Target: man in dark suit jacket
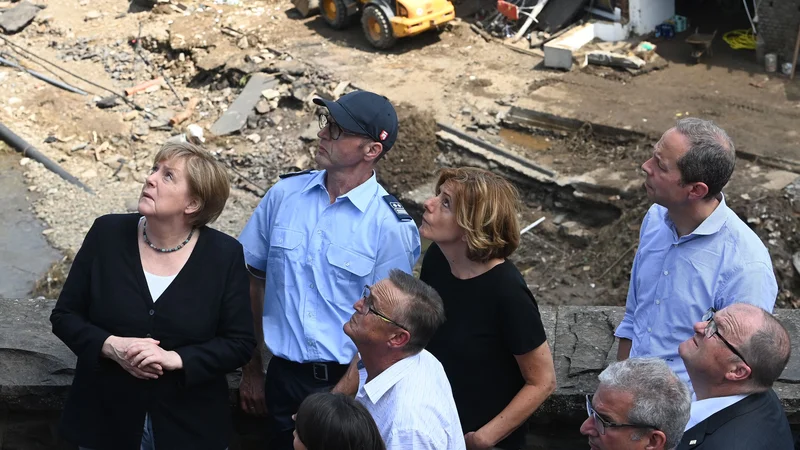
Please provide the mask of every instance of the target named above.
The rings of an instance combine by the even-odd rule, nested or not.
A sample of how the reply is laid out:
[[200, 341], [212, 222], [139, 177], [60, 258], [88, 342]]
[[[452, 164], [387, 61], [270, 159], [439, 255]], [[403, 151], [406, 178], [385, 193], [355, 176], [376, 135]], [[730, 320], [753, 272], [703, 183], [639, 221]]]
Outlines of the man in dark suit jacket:
[[685, 364], [694, 388], [697, 400], [692, 404], [690, 420], [677, 450], [789, 450], [793, 449], [793, 439], [786, 416], [779, 399], [771, 388], [784, 369], [790, 357], [791, 346], [789, 335], [783, 325], [768, 312], [750, 304], [735, 304], [716, 312], [711, 308], [694, 327], [695, 334], [679, 346], [679, 353]]

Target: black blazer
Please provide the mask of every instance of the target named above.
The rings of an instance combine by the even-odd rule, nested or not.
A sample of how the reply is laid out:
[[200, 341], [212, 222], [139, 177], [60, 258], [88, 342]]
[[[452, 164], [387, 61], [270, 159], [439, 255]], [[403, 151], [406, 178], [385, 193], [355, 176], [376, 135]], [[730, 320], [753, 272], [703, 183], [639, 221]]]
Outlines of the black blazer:
[[787, 418], [780, 401], [772, 389], [765, 392], [754, 394], [712, 415], [685, 432], [677, 450], [699, 449], [704, 450], [793, 450], [793, 439]]
[[[146, 412], [151, 415], [156, 448], [221, 450], [227, 448], [231, 427], [226, 373], [236, 370], [249, 360], [255, 347], [253, 323], [249, 300], [249, 280], [246, 272], [242, 247], [234, 238], [207, 227], [202, 228], [194, 250], [183, 268], [157, 301], [152, 301], [141, 263], [137, 238], [138, 214], [102, 216], [95, 221], [74, 261], [51, 317], [53, 332], [78, 356], [76, 372], [60, 425], [60, 432], [69, 442], [96, 450], [139, 450]], [[129, 374], [116, 363], [101, 356], [102, 345], [110, 335], [125, 337], [151, 337], [159, 341], [162, 348], [179, 352], [183, 362], [183, 370], [168, 372], [156, 380], [140, 380]]]

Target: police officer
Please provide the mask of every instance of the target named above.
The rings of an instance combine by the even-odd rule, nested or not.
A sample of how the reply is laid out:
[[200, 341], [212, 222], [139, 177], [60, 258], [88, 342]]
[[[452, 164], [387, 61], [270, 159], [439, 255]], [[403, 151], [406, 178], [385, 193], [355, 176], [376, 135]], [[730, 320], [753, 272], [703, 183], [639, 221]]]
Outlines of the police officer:
[[261, 415], [269, 412], [273, 419], [270, 450], [292, 449], [293, 415], [305, 397], [314, 392], [329, 390], [342, 378], [355, 354], [355, 346], [341, 329], [352, 313], [352, 306], [365, 286], [387, 277], [391, 269], [397, 268], [409, 273], [420, 254], [420, 241], [417, 228], [400, 203], [377, 182], [374, 167], [385, 152], [389, 151], [397, 138], [398, 122], [395, 110], [387, 98], [369, 92], [357, 91], [333, 101], [314, 99], [315, 103], [328, 109], [319, 116], [320, 140], [315, 159], [321, 170], [287, 174], [267, 192], [244, 229], [239, 239], [244, 247], [246, 263], [250, 271], [251, 301], [257, 334], [273, 355], [264, 379], [260, 349], [254, 352], [253, 359], [244, 367], [240, 389], [241, 407], [250, 414]]

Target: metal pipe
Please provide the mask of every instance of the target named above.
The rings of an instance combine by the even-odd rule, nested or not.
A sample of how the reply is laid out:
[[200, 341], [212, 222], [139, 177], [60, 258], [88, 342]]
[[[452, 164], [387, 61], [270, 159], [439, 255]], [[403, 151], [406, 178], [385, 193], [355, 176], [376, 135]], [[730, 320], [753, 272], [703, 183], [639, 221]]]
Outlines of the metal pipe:
[[92, 190], [75, 177], [67, 172], [60, 166], [48, 158], [27, 142], [5, 126], [4, 124], [0, 123], [0, 139], [8, 145], [20, 152], [23, 156], [28, 157], [42, 164], [48, 169], [58, 175], [65, 180], [75, 185], [80, 187], [90, 194], [95, 194]]
[[18, 64], [4, 58], [0, 57], [0, 63], [4, 64], [8, 66], [13, 67], [26, 72], [35, 77], [41, 80], [51, 84], [62, 89], [75, 93], [82, 95], [88, 95], [85, 91], [79, 89], [62, 82], [48, 77], [38, 72], [23, 67]]

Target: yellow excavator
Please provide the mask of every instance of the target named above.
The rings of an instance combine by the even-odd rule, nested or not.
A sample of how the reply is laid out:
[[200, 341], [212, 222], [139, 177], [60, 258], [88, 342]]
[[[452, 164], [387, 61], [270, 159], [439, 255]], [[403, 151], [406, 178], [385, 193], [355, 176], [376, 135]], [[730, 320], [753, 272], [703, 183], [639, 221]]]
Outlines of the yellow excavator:
[[381, 49], [387, 49], [393, 46], [398, 38], [413, 36], [431, 29], [436, 29], [455, 18], [454, 5], [448, 0], [319, 0], [321, 17], [332, 27], [336, 29], [342, 29], [348, 26], [360, 14], [362, 27], [368, 41], [375, 47]]

